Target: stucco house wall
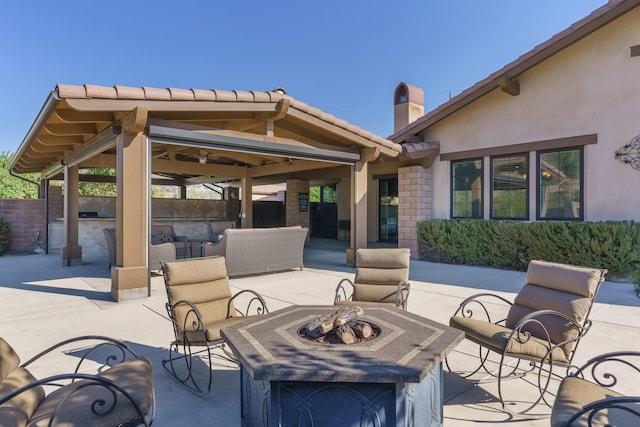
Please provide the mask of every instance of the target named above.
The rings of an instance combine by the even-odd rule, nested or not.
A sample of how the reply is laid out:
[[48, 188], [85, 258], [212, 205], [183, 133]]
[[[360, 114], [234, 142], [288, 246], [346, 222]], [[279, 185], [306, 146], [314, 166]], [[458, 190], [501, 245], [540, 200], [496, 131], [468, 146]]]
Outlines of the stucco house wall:
[[[521, 94], [513, 96], [496, 89], [467, 106], [422, 131], [421, 135], [428, 140], [440, 141], [441, 156], [450, 153], [596, 134], [598, 143], [584, 146], [584, 221], [640, 219], [640, 194], [637, 190], [640, 179], [640, 172], [616, 159], [614, 152], [640, 134], [640, 56], [630, 55], [630, 47], [640, 44], [640, 8], [636, 8], [518, 76]], [[439, 158], [432, 165], [434, 185], [433, 218], [448, 218], [450, 214], [450, 161]], [[490, 218], [490, 169], [489, 156], [484, 156], [484, 218]], [[535, 179], [529, 179], [529, 219], [536, 220], [535, 190]], [[530, 174], [534, 177], [536, 157], [530, 152]]]

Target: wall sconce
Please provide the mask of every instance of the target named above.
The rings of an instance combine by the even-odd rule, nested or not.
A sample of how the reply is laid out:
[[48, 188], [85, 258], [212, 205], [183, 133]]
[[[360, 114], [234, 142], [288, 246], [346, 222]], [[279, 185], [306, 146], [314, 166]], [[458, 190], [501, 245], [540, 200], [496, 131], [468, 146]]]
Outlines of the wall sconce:
[[200, 149], [199, 157], [198, 159], [200, 164], [206, 164], [208, 160], [208, 153], [206, 150], [202, 149], [201, 151]]
[[615, 151], [615, 158], [621, 161], [626, 164], [630, 164], [632, 168], [640, 170], [640, 134], [632, 139], [629, 143], [625, 145], [620, 149]]

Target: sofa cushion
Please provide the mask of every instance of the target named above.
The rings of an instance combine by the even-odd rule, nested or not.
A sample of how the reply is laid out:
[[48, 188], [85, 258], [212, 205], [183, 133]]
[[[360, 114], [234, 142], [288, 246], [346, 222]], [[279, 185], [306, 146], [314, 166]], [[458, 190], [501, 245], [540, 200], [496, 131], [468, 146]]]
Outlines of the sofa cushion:
[[[42, 386], [37, 386], [18, 395], [12, 399], [0, 406], [0, 426], [10, 427], [25, 426], [44, 397], [44, 390]], [[21, 367], [17, 367], [6, 376], [0, 383], [0, 396], [5, 396], [15, 391], [24, 386], [36, 381], [29, 371]], [[1, 357], [0, 361], [4, 364], [5, 360]]]
[[[92, 405], [99, 399], [104, 399], [107, 403], [106, 407], [113, 402], [111, 392], [104, 387], [91, 385], [89, 380], [81, 380], [54, 391], [45, 398], [36, 411], [29, 425], [31, 427], [42, 427], [47, 426], [52, 415], [56, 413], [57, 425], [62, 425], [66, 427], [103, 426], [112, 426], [121, 425], [135, 419], [139, 416], [131, 402], [121, 394], [117, 393], [117, 400], [115, 408], [110, 412], [104, 415], [97, 415], [92, 412]], [[145, 357], [125, 361], [107, 370], [99, 376], [109, 379], [128, 392], [144, 414], [149, 411], [153, 398], [153, 381], [152, 365], [150, 359]], [[98, 413], [102, 406], [96, 404]], [[61, 404], [60, 408], [55, 410]]]

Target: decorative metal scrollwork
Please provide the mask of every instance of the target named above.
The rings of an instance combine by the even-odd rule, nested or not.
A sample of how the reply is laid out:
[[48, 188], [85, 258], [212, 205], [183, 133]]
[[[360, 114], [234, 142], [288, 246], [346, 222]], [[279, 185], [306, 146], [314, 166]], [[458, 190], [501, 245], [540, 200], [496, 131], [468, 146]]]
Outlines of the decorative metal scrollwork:
[[616, 150], [615, 154], [615, 158], [621, 161], [626, 164], [630, 164], [634, 169], [640, 170], [640, 134], [632, 139], [629, 143], [623, 146], [620, 150]]

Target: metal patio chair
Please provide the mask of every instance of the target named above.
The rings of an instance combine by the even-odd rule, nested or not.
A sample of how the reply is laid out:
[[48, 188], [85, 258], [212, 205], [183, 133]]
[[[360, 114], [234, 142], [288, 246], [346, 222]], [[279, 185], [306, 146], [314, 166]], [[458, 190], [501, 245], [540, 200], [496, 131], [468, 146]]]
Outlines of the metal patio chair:
[[409, 278], [410, 250], [406, 248], [384, 248], [382, 249], [357, 249], [356, 254], [356, 275], [353, 281], [349, 279], [342, 279], [337, 286], [334, 299], [335, 305], [368, 304], [389, 304], [406, 310], [410, 287]]
[[[577, 370], [562, 380], [554, 403], [551, 415], [551, 427], [571, 427], [620, 426], [640, 426], [640, 390], [637, 385], [640, 378], [640, 352], [634, 351], [621, 351], [603, 354], [591, 359]], [[635, 390], [635, 396], [626, 396], [611, 389], [620, 384], [630, 385], [629, 390]]]
[[[152, 364], [148, 357], [138, 357], [129, 346], [120, 341], [105, 336], [84, 336], [66, 340], [50, 347], [21, 365], [20, 359], [14, 350], [4, 339], [0, 338], [0, 425], [17, 427], [54, 425], [71, 427], [98, 426], [151, 426], [155, 411]], [[37, 379], [26, 369], [44, 359], [54, 364], [62, 352], [67, 357], [79, 357], [74, 371]], [[87, 373], [95, 360], [103, 366], [95, 374]], [[68, 355], [72, 350], [73, 356]]]
[[[166, 308], [173, 327], [175, 340], [169, 345], [169, 359], [163, 360], [162, 364], [169, 374], [196, 394], [207, 394], [212, 388], [212, 357], [218, 357], [230, 362], [237, 363], [234, 357], [225, 347], [220, 331], [223, 327], [232, 325], [254, 316], [269, 313], [264, 299], [257, 293], [250, 290], [244, 290], [232, 295], [230, 288], [224, 257], [205, 257], [163, 263], [162, 267], [168, 300]], [[204, 354], [209, 364], [207, 379], [200, 381], [193, 371], [195, 361], [194, 356]], [[240, 311], [236, 306], [241, 303], [246, 304], [246, 308]], [[214, 353], [213, 349], [218, 349], [222, 352]]]
[[[472, 370], [457, 373], [462, 377], [481, 382], [476, 374], [487, 375], [492, 380], [497, 379], [499, 399], [505, 412], [516, 418], [547, 418], [549, 414], [532, 412], [540, 402], [551, 408], [553, 395], [550, 386], [552, 378], [560, 379], [567, 374], [572, 367], [572, 361], [580, 341], [590, 329], [592, 322], [588, 318], [593, 302], [607, 270], [540, 261], [530, 261], [526, 275], [526, 283], [512, 302], [500, 296], [489, 293], [476, 294], [464, 300], [450, 319], [449, 325], [464, 332], [466, 339], [478, 345], [479, 365]], [[524, 405], [524, 409], [515, 409], [516, 394], [507, 394], [503, 389], [505, 380], [512, 378], [521, 378], [530, 373], [536, 374], [535, 382], [537, 399]], [[506, 317], [496, 320], [495, 314], [499, 305], [509, 308]], [[499, 355], [497, 370], [491, 368], [489, 356], [492, 352]], [[555, 366], [566, 369], [564, 376], [554, 372]], [[447, 368], [454, 373], [447, 358]]]

